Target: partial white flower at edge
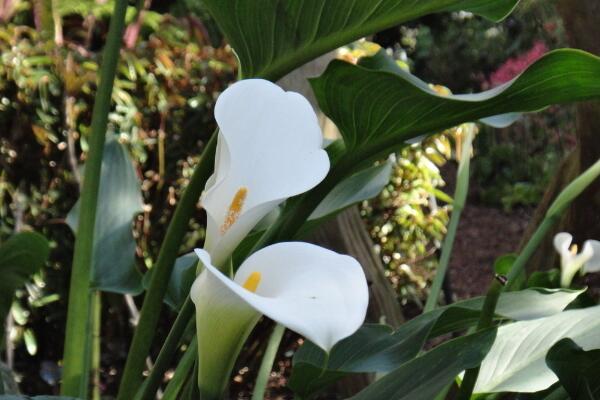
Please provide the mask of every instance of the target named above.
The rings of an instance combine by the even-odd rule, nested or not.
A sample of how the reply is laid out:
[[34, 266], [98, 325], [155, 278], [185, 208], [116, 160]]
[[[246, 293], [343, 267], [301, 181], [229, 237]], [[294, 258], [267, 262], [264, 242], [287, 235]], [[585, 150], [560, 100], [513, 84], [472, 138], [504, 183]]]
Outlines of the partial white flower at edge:
[[581, 252], [577, 254], [577, 246], [571, 246], [573, 237], [570, 233], [562, 232], [555, 235], [554, 240], [554, 246], [560, 255], [561, 261], [561, 287], [569, 287], [576, 273], [581, 270], [583, 274], [600, 271], [600, 241], [594, 240], [587, 240], [584, 244]]
[[340, 340], [353, 334], [364, 322], [368, 303], [368, 287], [363, 270], [355, 259], [311, 244], [299, 242], [286, 242], [272, 245], [259, 250], [243, 262], [232, 280], [217, 269], [206, 251], [197, 249], [197, 254], [205, 268], [192, 286], [191, 297], [196, 306], [197, 336], [199, 347], [198, 377], [201, 394], [208, 398], [218, 398], [226, 387], [230, 372], [243, 343], [258, 320], [263, 314], [312, 341], [327, 352]]
[[234, 83], [218, 97], [215, 107], [215, 117], [219, 127], [214, 173], [207, 182], [201, 201], [207, 213], [207, 229], [204, 249], [210, 253], [214, 265], [221, 268], [234, 249], [258, 222], [287, 198], [308, 191], [322, 181], [329, 171], [330, 163], [326, 152], [322, 149], [323, 141], [316, 114], [307, 100], [299, 94], [285, 91], [271, 82], [260, 79], [249, 79]]

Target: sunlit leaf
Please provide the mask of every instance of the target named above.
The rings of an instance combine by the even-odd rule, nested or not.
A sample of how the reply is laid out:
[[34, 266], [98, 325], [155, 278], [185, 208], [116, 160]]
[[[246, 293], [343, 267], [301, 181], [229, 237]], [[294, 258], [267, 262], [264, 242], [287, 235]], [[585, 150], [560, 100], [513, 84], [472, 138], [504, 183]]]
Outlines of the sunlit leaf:
[[502, 392], [536, 392], [547, 388], [559, 380], [546, 364], [545, 359], [546, 355], [552, 346], [563, 338], [569, 338], [585, 350], [600, 349], [600, 336], [597, 332], [600, 328], [600, 305], [589, 308], [565, 311], [548, 317], [526, 321], [516, 322], [500, 327], [494, 345], [484, 360], [475, 389], [479, 393]]

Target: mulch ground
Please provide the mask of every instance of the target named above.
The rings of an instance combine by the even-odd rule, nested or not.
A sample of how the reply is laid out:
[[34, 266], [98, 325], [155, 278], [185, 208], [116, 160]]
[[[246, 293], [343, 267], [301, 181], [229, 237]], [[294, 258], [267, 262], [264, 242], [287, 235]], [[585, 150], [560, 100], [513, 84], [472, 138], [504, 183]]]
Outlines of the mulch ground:
[[493, 207], [468, 203], [461, 217], [458, 228], [453, 251], [449, 267], [449, 277], [452, 293], [458, 299], [463, 299], [484, 294], [490, 282], [494, 277], [493, 267], [494, 261], [499, 256], [517, 251], [519, 243], [533, 213], [532, 209], [517, 209], [508, 213]]

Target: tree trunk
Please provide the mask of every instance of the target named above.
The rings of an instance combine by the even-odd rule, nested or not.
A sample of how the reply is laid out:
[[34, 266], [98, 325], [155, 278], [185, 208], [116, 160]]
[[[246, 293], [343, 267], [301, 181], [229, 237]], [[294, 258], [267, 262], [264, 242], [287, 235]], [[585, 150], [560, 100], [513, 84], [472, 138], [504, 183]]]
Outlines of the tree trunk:
[[[383, 266], [378, 256], [374, 253], [372, 241], [361, 218], [357, 206], [350, 208], [324, 224], [312, 233], [310, 241], [332, 250], [355, 257], [361, 265], [368, 280], [370, 296], [367, 320], [371, 322], [384, 322], [395, 328], [403, 322], [402, 312], [395, 292], [385, 275]], [[300, 93], [307, 97], [320, 116], [319, 119], [326, 138], [333, 139], [340, 136], [336, 128], [319, 110], [307, 78], [320, 75], [333, 57], [333, 53], [329, 53], [305, 65], [288, 75], [277, 83], [287, 90], [292, 90]], [[338, 398], [345, 398], [356, 393], [373, 382], [374, 376], [370, 374], [354, 374], [350, 378], [342, 379], [325, 395], [327, 399]]]
[[[571, 181], [600, 158], [600, 101], [581, 103], [577, 105], [577, 148], [563, 161], [536, 212], [522, 243], [523, 246], [540, 222], [549, 206], [559, 192]], [[600, 55], [600, 2], [596, 0], [558, 0], [557, 9], [563, 20], [570, 46]], [[566, 231], [572, 233], [577, 244], [589, 239], [600, 239], [600, 180], [597, 180], [575, 200], [553, 232]], [[528, 266], [529, 271], [548, 269], [559, 265], [558, 257], [552, 245], [553, 234], [548, 236], [532, 258]]]

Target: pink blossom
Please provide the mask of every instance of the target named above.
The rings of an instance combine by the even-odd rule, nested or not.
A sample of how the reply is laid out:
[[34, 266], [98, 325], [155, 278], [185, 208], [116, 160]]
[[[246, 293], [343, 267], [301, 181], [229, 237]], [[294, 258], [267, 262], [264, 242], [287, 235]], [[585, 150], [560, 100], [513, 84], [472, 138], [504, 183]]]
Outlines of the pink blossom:
[[548, 50], [546, 44], [541, 41], [536, 41], [531, 49], [524, 53], [512, 58], [510, 58], [503, 63], [498, 69], [491, 74], [487, 83], [489, 86], [494, 87], [509, 81], [518, 75], [534, 62], [545, 54]]

